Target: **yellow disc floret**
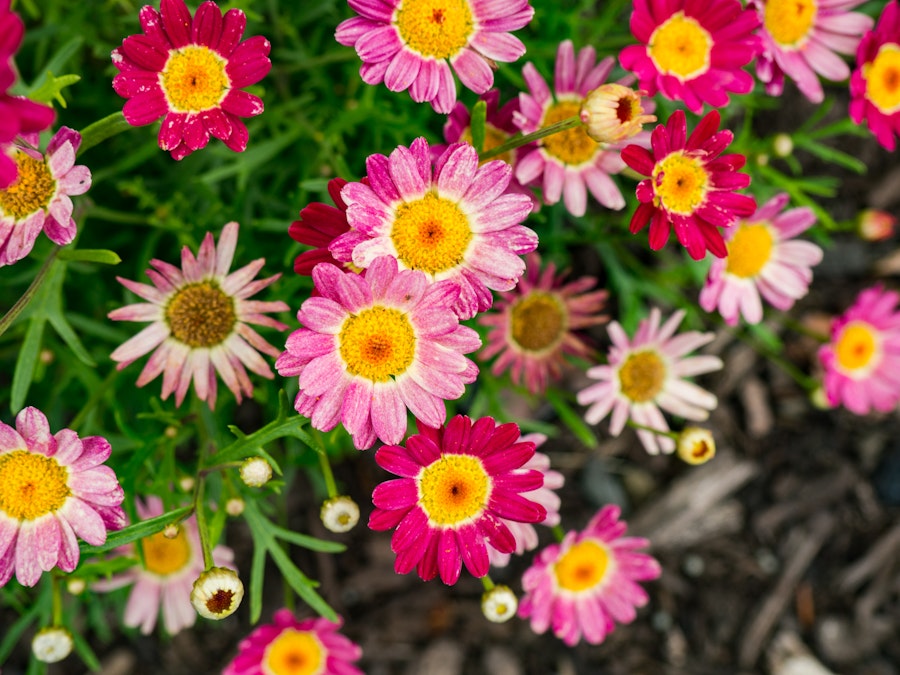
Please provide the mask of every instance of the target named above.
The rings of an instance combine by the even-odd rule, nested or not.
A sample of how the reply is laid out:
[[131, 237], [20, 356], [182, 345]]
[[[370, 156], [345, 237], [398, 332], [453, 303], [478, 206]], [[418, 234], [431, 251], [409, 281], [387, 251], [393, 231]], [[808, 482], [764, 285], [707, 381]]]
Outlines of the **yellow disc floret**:
[[678, 11], [656, 28], [649, 39], [648, 52], [651, 59], [660, 72], [674, 76], [683, 82], [697, 77], [707, 71], [710, 66], [710, 56], [713, 43], [711, 35], [696, 19], [684, 15], [683, 11]]
[[510, 310], [510, 328], [512, 340], [525, 351], [538, 352], [555, 347], [563, 340], [567, 327], [567, 312], [565, 307], [556, 295], [544, 292], [535, 291], [517, 301]]
[[620, 368], [618, 372], [622, 394], [635, 403], [643, 403], [653, 400], [661, 391], [665, 382], [667, 373], [666, 366], [661, 357], [654, 351], [639, 351], [630, 355]]
[[23, 450], [15, 450], [10, 452], [0, 455], [0, 511], [13, 520], [26, 521], [33, 520], [57, 510], [63, 506], [71, 493], [67, 483], [69, 474], [68, 469], [60, 464], [53, 458]]
[[873, 365], [880, 352], [880, 340], [874, 328], [868, 323], [861, 321], [850, 321], [842, 330], [834, 349], [837, 365], [844, 373], [852, 376], [856, 372], [864, 369], [867, 373]]
[[14, 157], [18, 172], [16, 180], [8, 187], [0, 191], [0, 214], [10, 216], [17, 221], [40, 210], [46, 210], [56, 192], [57, 184], [50, 171], [45, 159], [36, 159], [25, 153], [17, 150]]
[[173, 111], [183, 113], [203, 111], [218, 108], [224, 99], [231, 85], [226, 69], [226, 61], [219, 55], [207, 47], [194, 44], [170, 51], [168, 60], [159, 75], [160, 85]]
[[[588, 135], [583, 124], [554, 134], [542, 139], [541, 143], [546, 152], [565, 164], [575, 166], [581, 165], [593, 159], [600, 150], [600, 145]], [[574, 116], [580, 116], [581, 101], [564, 100], [554, 103], [547, 109], [541, 122], [542, 128], [561, 122]]]
[[605, 577], [609, 564], [609, 553], [603, 544], [595, 540], [587, 539], [572, 546], [554, 565], [556, 580], [560, 588], [576, 593], [592, 589], [602, 582]]
[[345, 319], [338, 336], [339, 350], [347, 372], [377, 382], [386, 382], [393, 376], [398, 376], [405, 372], [414, 361], [416, 340], [415, 332], [406, 314], [397, 309], [375, 305]]
[[893, 43], [888, 43], [881, 46], [873, 62], [865, 64], [863, 68], [863, 75], [866, 81], [866, 98], [885, 115], [892, 115], [900, 110], [900, 45]]
[[191, 546], [184, 527], [180, 527], [174, 539], [166, 537], [162, 531], [142, 539], [140, 543], [143, 552], [145, 569], [150, 572], [159, 576], [167, 576], [185, 568], [191, 560]]
[[393, 23], [397, 26], [401, 39], [411, 49], [421, 55], [435, 59], [445, 59], [454, 56], [467, 46], [474, 29], [474, 23], [471, 9], [468, 0], [402, 0], [395, 14]]
[[422, 271], [433, 275], [456, 267], [462, 263], [472, 237], [472, 232], [468, 218], [456, 203], [430, 192], [418, 200], [398, 205], [390, 236], [397, 251], [397, 258], [408, 268]]
[[297, 630], [293, 628], [286, 628], [266, 647], [261, 664], [261, 668], [264, 675], [318, 675], [322, 673], [326, 655], [324, 647], [316, 636], [311, 632]]
[[419, 475], [418, 482], [419, 503], [432, 524], [439, 526], [457, 526], [470, 521], [481, 513], [487, 505], [491, 490], [491, 479], [478, 458], [468, 455], [447, 454], [424, 468]]
[[222, 291], [215, 281], [205, 281], [185, 285], [176, 292], [165, 307], [164, 316], [174, 338], [193, 348], [213, 347], [222, 343], [231, 334], [236, 322], [236, 316], [233, 298]]
[[728, 253], [726, 263], [726, 272], [732, 275], [743, 278], [753, 278], [759, 274], [771, 257], [775, 240], [770, 227], [763, 223], [739, 226], [733, 237], [727, 244]]
[[796, 49], [805, 45], [813, 28], [818, 9], [816, 0], [766, 0], [764, 12], [764, 23], [766, 31], [782, 48], [791, 48]]
[[657, 206], [662, 205], [666, 211], [682, 215], [690, 215], [704, 203], [709, 185], [709, 175], [700, 160], [686, 155], [679, 150], [669, 154], [654, 167], [652, 174], [652, 181], [655, 193], [654, 202]]

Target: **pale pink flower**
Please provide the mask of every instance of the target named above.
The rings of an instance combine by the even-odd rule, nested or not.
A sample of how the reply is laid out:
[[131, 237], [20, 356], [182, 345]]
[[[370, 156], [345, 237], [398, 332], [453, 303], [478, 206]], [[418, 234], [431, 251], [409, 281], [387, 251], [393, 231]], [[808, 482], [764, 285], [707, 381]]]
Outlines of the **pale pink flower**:
[[536, 558], [534, 563], [525, 573], [522, 580], [525, 596], [519, 604], [518, 616], [530, 620], [532, 629], [540, 635], [550, 629], [569, 646], [575, 645], [583, 637], [589, 644], [601, 644], [618, 623], [631, 623], [636, 617], [636, 609], [648, 603], [648, 595], [637, 582], [657, 579], [662, 572], [658, 562], [649, 555], [638, 551], [651, 543], [643, 538], [623, 536], [627, 525], [619, 520], [620, 508], [608, 504], [593, 517], [584, 530], [568, 532], [561, 543], [548, 545]]
[[159, 260], [150, 260], [153, 269], [147, 270], [152, 286], [117, 277], [120, 283], [147, 302], [125, 306], [108, 313], [112, 320], [153, 322], [113, 352], [110, 358], [119, 362], [118, 369], [122, 369], [149, 352], [153, 353], [138, 378], [137, 386], [141, 387], [163, 374], [162, 399], [174, 392], [177, 407], [181, 405], [192, 381], [198, 397], [214, 409], [217, 395], [217, 372], [240, 403], [243, 395], [252, 396], [253, 387], [244, 368], [269, 379], [274, 377], [269, 366], [260, 356], [259, 351], [274, 357], [281, 353], [257, 333], [249, 324], [285, 330], [287, 326], [265, 314], [289, 310], [284, 302], [250, 301], [250, 297], [280, 278], [280, 273], [265, 279], [254, 279], [266, 261], [260, 258], [229, 274], [237, 242], [239, 226], [236, 222], [225, 224], [217, 247], [211, 232], [206, 234], [196, 259], [186, 245], [182, 251], [181, 268]]
[[81, 558], [77, 537], [96, 547], [106, 542], [107, 530], [118, 530], [126, 524], [125, 515], [120, 505], [125, 495], [113, 470], [104, 464], [111, 454], [110, 442], [99, 436], [82, 438], [68, 428], [51, 435], [47, 418], [37, 408], [27, 407], [17, 415], [15, 429], [0, 421], [0, 587], [4, 586], [15, 572], [18, 582], [25, 586], [35, 586], [42, 574], [58, 566], [63, 572], [73, 572]]
[[782, 212], [789, 200], [787, 193], [780, 193], [761, 206], [754, 215], [743, 220], [725, 231], [725, 241], [728, 252], [726, 258], [714, 260], [699, 299], [701, 307], [709, 313], [717, 308], [728, 325], [736, 325], [741, 314], [748, 323], [754, 324], [762, 321], [763, 311], [760, 295], [779, 310], [786, 311], [798, 300], [806, 295], [812, 279], [812, 267], [821, 261], [823, 254], [821, 247], [807, 241], [798, 241], [793, 239], [815, 223], [815, 215], [809, 207], [801, 207]]

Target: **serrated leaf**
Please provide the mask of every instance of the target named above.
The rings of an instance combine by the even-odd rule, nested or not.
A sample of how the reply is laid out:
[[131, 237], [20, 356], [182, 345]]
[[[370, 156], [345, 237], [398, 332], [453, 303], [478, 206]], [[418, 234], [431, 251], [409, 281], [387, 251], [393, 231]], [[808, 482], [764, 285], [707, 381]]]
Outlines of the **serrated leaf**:
[[67, 108], [67, 103], [61, 93], [63, 89], [80, 81], [81, 77], [73, 74], [58, 76], [54, 76], [49, 70], [44, 81], [39, 87], [32, 90], [29, 94], [30, 99], [40, 103], [49, 104], [56, 100], [63, 108]]
[[62, 248], [58, 255], [59, 260], [78, 262], [83, 262], [113, 265], [117, 265], [122, 262], [119, 255], [113, 251], [104, 249], [76, 249]]

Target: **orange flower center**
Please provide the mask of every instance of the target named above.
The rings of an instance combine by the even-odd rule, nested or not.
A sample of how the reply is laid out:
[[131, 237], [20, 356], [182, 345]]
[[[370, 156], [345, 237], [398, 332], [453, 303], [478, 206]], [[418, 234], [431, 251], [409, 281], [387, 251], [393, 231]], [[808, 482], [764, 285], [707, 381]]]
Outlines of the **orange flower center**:
[[653, 170], [652, 178], [655, 195], [654, 202], [658, 207], [661, 203], [666, 211], [682, 215], [691, 215], [705, 200], [710, 181], [708, 173], [700, 160], [686, 155], [681, 151], [674, 151], [657, 163]]
[[771, 257], [774, 245], [774, 238], [770, 227], [764, 223], [748, 225], [740, 225], [732, 238], [727, 244], [726, 273], [742, 278], [754, 278], [759, 274]]
[[143, 538], [140, 543], [143, 553], [145, 569], [150, 572], [159, 576], [168, 576], [185, 568], [191, 560], [191, 547], [184, 527], [180, 527], [174, 538], [167, 538], [161, 531], [148, 537]]
[[[553, 134], [541, 140], [541, 144], [545, 151], [565, 164], [572, 165], [580, 165], [592, 160], [600, 149], [600, 145], [589, 136], [582, 124], [573, 128]], [[575, 116], [580, 116], [581, 101], [566, 100], [554, 103], [547, 109], [541, 122], [541, 128], [547, 127]]]
[[186, 284], [174, 294], [166, 306], [164, 314], [173, 337], [192, 348], [207, 348], [221, 344], [232, 332], [237, 321], [233, 298], [225, 293], [214, 280]]
[[587, 539], [574, 545], [560, 557], [554, 566], [554, 570], [557, 582], [560, 588], [577, 593], [593, 589], [603, 581], [607, 573], [610, 557], [607, 548], [600, 542], [591, 539]]
[[842, 330], [834, 349], [838, 366], [846, 374], [852, 376], [863, 370], [868, 371], [873, 365], [880, 353], [880, 340], [874, 327], [865, 321], [850, 321]]
[[397, 27], [401, 38], [412, 50], [423, 56], [439, 60], [449, 58], [457, 54], [467, 45], [474, 30], [474, 23], [471, 9], [468, 0], [402, 0], [394, 15], [394, 23]]
[[397, 257], [407, 268], [419, 270], [433, 275], [456, 267], [461, 264], [472, 237], [472, 232], [468, 218], [458, 205], [430, 191], [419, 200], [404, 203], [398, 206], [390, 237], [397, 251]]
[[323, 673], [326, 662], [326, 651], [317, 637], [309, 631], [302, 631], [291, 628], [286, 628], [266, 647], [261, 664], [262, 672], [266, 675], [319, 675]]
[[444, 456], [421, 470], [417, 483], [418, 487], [419, 502], [432, 524], [443, 526], [459, 526], [479, 515], [487, 505], [492, 485], [491, 478], [478, 458], [469, 455], [452, 454]]
[[397, 309], [380, 306], [373, 306], [348, 317], [344, 322], [338, 336], [339, 350], [347, 372], [377, 382], [384, 382], [405, 372], [412, 363], [415, 355], [416, 337], [415, 332], [406, 314]]
[[893, 43], [885, 43], [879, 50], [873, 62], [865, 64], [862, 71], [866, 82], [866, 95], [869, 101], [881, 112], [886, 115], [892, 115], [900, 110], [900, 45]]
[[764, 12], [764, 21], [765, 29], [782, 48], [796, 49], [801, 47], [806, 43], [813, 28], [818, 8], [816, 0], [766, 0]]
[[698, 77], [710, 68], [710, 56], [713, 43], [712, 36], [696, 19], [684, 15], [683, 11], [678, 11], [653, 31], [648, 44], [648, 53], [655, 66], [660, 72], [674, 76], [682, 82]]
[[667, 371], [665, 364], [659, 355], [653, 351], [640, 351], [631, 354], [621, 366], [618, 374], [622, 393], [634, 403], [643, 403], [653, 400], [661, 391], [665, 382]]
[[67, 483], [69, 474], [68, 469], [58, 463], [56, 459], [24, 450], [15, 450], [0, 456], [0, 511], [13, 520], [30, 521], [55, 511], [63, 506], [71, 493]]
[[227, 61], [206, 46], [191, 44], [170, 52], [167, 62], [159, 75], [161, 87], [172, 109], [177, 112], [186, 113], [195, 113], [220, 107], [232, 83], [226, 72]]
[[0, 213], [11, 217], [17, 221], [40, 210], [46, 209], [56, 193], [57, 185], [44, 159], [36, 159], [21, 151], [16, 150], [15, 157], [18, 173], [16, 180], [10, 186], [0, 191]]

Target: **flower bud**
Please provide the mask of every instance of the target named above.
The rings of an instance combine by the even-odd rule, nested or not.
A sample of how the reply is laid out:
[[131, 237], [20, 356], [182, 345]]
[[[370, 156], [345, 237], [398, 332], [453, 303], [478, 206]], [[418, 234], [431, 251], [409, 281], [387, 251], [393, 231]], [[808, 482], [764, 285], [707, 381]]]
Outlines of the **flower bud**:
[[508, 586], [502, 585], [498, 585], [487, 591], [482, 596], [481, 608], [484, 615], [488, 620], [497, 623], [503, 623], [515, 616], [518, 605], [517, 597]]
[[71, 652], [74, 645], [72, 636], [65, 628], [57, 626], [41, 628], [32, 640], [32, 651], [36, 659], [45, 663], [56, 663], [67, 657]]
[[773, 151], [776, 156], [782, 158], [790, 156], [793, 153], [794, 145], [792, 138], [787, 134], [783, 133], [778, 133], [773, 140]]
[[322, 521], [324, 525], [329, 531], [337, 533], [342, 533], [350, 531], [359, 521], [360, 513], [358, 505], [348, 496], [338, 496], [327, 500], [322, 504], [320, 515]]
[[178, 536], [180, 529], [178, 524], [169, 523], [163, 530], [163, 536], [167, 539], [174, 539]]
[[206, 571], [194, 582], [190, 597], [191, 602], [198, 614], [208, 619], [219, 620], [230, 616], [239, 606], [244, 594], [244, 587], [236, 572], [230, 569], [222, 567], [212, 567]]
[[893, 236], [897, 222], [897, 218], [889, 213], [875, 209], [866, 209], [859, 214], [857, 225], [859, 236], [866, 241], [883, 241]]
[[190, 492], [194, 489], [195, 483], [195, 479], [190, 476], [183, 476], [179, 481], [179, 485], [180, 489], [184, 492]]
[[580, 117], [585, 126], [586, 133], [594, 140], [600, 143], [613, 143], [627, 139], [639, 133], [642, 129], [642, 125], [656, 121], [656, 116], [646, 114], [642, 104], [642, 98], [647, 92], [634, 90], [619, 84], [607, 83], [591, 91], [583, 100], [580, 111]]
[[244, 512], [245, 506], [245, 501], [241, 498], [231, 498], [226, 501], [225, 508], [226, 512], [229, 516], [236, 517], [240, 516]]
[[680, 458], [687, 463], [693, 465], [703, 464], [715, 456], [716, 448], [713, 435], [709, 430], [698, 427], [686, 427], [680, 434], [677, 441], [677, 453]]
[[84, 579], [79, 577], [72, 577], [67, 580], [66, 585], [67, 590], [70, 594], [78, 596], [85, 591], [87, 585]]
[[252, 457], [244, 460], [240, 467], [240, 477], [245, 484], [250, 487], [261, 487], [267, 483], [272, 477], [272, 469], [268, 461], [261, 457]]

